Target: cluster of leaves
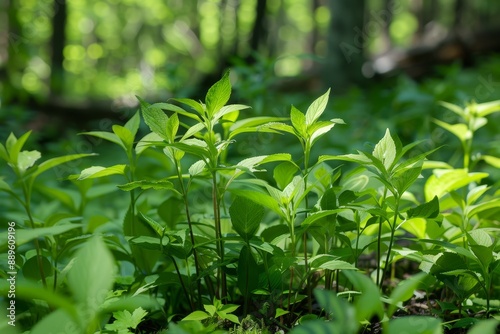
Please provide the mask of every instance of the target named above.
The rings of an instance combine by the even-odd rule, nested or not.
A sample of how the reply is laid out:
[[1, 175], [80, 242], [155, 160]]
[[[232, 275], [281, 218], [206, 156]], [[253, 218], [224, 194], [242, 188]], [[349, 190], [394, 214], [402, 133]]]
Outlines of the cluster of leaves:
[[[321, 120], [329, 99], [329, 90], [319, 97], [303, 112], [292, 105], [289, 119], [265, 116], [239, 118], [248, 105], [228, 104], [232, 90], [228, 72], [208, 90], [204, 102], [179, 97], [166, 103], [150, 104], [140, 99], [140, 110], [124, 125], [113, 125], [112, 132], [94, 131], [83, 134], [107, 140], [121, 149], [127, 163], [89, 167], [68, 179], [79, 189], [79, 200], [59, 189], [36, 189], [66, 205], [68, 212], [36, 217], [31, 205], [36, 177], [46, 170], [85, 155], [62, 156], [36, 165], [40, 152], [21, 150], [30, 133], [17, 139], [13, 134], [0, 149], [0, 156], [14, 170], [15, 182], [0, 181], [0, 189], [19, 202], [27, 217], [16, 230], [18, 282], [18, 296], [28, 301], [35, 296], [40, 302], [27, 303], [17, 311], [23, 316], [22, 326], [37, 333], [57, 329], [92, 333], [98, 330], [122, 333], [139, 330], [148, 323], [162, 323], [156, 329], [174, 333], [196, 332], [206, 333], [254, 322], [261, 332], [272, 328], [294, 332], [329, 332], [354, 333], [381, 325], [384, 332], [441, 333], [445, 328], [474, 326], [471, 331], [493, 332], [498, 320], [478, 320], [497, 315], [500, 307], [497, 283], [500, 273], [498, 214], [500, 210], [499, 185], [482, 183], [489, 174], [472, 170], [473, 133], [487, 122], [487, 115], [500, 111], [500, 101], [463, 107], [443, 104], [464, 119], [464, 124], [436, 123], [459, 137], [464, 147], [464, 167], [457, 169], [444, 162], [427, 160], [437, 149], [423, 150], [421, 141], [405, 145], [388, 129], [373, 148], [352, 154], [312, 156], [313, 146], [344, 121], [340, 119]], [[115, 185], [130, 197], [122, 208], [120, 229], [104, 229], [101, 218], [88, 218], [91, 190], [122, 177], [123, 181]], [[232, 160], [231, 149], [239, 137], [251, 133], [291, 136], [300, 143], [300, 153], [278, 152]], [[425, 294], [428, 316], [412, 317], [404, 303]], [[408, 273], [396, 272], [399, 263], [417, 263], [420, 272], [391, 288]], [[162, 167], [160, 178], [140, 171], [150, 158]], [[499, 169], [498, 157], [484, 156], [482, 160]], [[140, 138], [141, 116], [149, 131]], [[6, 231], [0, 245], [4, 252], [8, 247]], [[374, 266], [362, 263], [366, 257], [374, 259]], [[349, 166], [329, 166], [338, 160]], [[7, 293], [8, 285], [1, 285], [2, 293]], [[322, 310], [312, 307], [315, 299]], [[444, 300], [436, 294], [448, 295]]]

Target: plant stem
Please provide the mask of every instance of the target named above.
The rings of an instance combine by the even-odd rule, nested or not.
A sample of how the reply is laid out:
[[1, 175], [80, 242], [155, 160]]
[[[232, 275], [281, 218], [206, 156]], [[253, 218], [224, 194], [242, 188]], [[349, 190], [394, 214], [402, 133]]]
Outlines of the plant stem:
[[184, 185], [182, 175], [182, 171], [180, 161], [175, 160], [175, 164], [177, 172], [177, 176], [179, 181], [182, 197], [184, 204], [185, 212], [189, 230], [190, 238], [193, 249], [193, 254], [195, 265], [195, 269], [197, 285], [198, 293], [198, 303], [201, 308], [201, 289], [200, 272], [200, 268], [197, 250], [196, 249], [196, 245], [195, 241], [193, 228], [190, 216], [189, 204], [187, 194], [188, 196], [188, 192]]
[[224, 242], [222, 238], [221, 224], [220, 215], [220, 208], [219, 197], [217, 189], [217, 176], [215, 171], [212, 171], [212, 187], [213, 207], [215, 227], [215, 231], [216, 245], [217, 253], [219, 257], [219, 265], [217, 269], [217, 289], [216, 294], [217, 298], [221, 300], [225, 300], [227, 296], [227, 292], [226, 277], [225, 273], [222, 269], [222, 264], [224, 261]]
[[393, 222], [391, 226], [391, 234], [389, 242], [389, 245], [387, 253], [383, 273], [382, 271], [382, 276], [380, 284], [380, 288], [382, 288], [383, 281], [387, 273], [389, 265], [390, 257], [394, 240], [394, 236], [397, 224], [397, 220], [399, 213], [399, 211], [400, 197], [396, 198], [396, 205], [394, 213], [394, 217]]

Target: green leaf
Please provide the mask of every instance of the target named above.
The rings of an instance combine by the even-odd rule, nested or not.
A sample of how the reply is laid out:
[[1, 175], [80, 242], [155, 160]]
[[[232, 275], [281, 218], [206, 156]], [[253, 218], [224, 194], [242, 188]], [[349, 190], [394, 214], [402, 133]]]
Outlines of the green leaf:
[[390, 319], [395, 311], [398, 303], [403, 302], [409, 300], [413, 296], [414, 292], [425, 278], [427, 274], [423, 272], [420, 273], [402, 281], [391, 293], [389, 299], [390, 299], [390, 303], [387, 310], [387, 315]]
[[299, 167], [295, 164], [294, 163], [289, 161], [286, 161], [276, 166], [273, 172], [273, 177], [279, 189], [283, 189], [286, 185], [290, 183], [295, 175], [299, 169]]
[[204, 320], [210, 318], [210, 315], [207, 313], [203, 311], [194, 311], [187, 316], [182, 319], [182, 321], [188, 321], [197, 320], [199, 321]]
[[147, 216], [142, 213], [139, 214], [142, 216], [142, 217], [148, 224], [157, 234], [159, 237], [163, 237], [165, 229], [166, 228], [153, 219], [148, 216]]
[[88, 331], [81, 328], [75, 320], [70, 317], [62, 308], [53, 312], [46, 316], [35, 324], [35, 326], [31, 329], [30, 334], [37, 334], [60, 333], [83, 333]]
[[[173, 105], [162, 103], [158, 103], [160, 104], [154, 104], [156, 105], [162, 108], [162, 109], [173, 110], [180, 114], [189, 118], [191, 118], [199, 122], [201, 122], [201, 120], [199, 116], [191, 112], [187, 111], [184, 110], [184, 109], [177, 107]], [[186, 98], [174, 98], [176, 99], [172, 99], [172, 100], [179, 102], [188, 106], [195, 110], [199, 115], [204, 115], [205, 111], [205, 109], [204, 105], [194, 100]], [[175, 107], [174, 110], [170, 108]]]
[[427, 316], [406, 316], [389, 321], [387, 328], [387, 334], [399, 334], [403, 333], [412, 334], [442, 334], [443, 332], [441, 320], [433, 317]]
[[323, 254], [310, 258], [310, 264], [311, 268], [321, 269], [336, 270], [357, 270], [355, 266], [347, 262], [340, 260], [336, 257], [332, 255], [327, 254]]
[[466, 116], [465, 110], [458, 106], [444, 101], [440, 101], [437, 103], [444, 107], [451, 111], [452, 111], [463, 119], [465, 120]]
[[342, 210], [336, 209], [334, 210], [327, 210], [316, 212], [310, 215], [305, 219], [302, 221], [301, 226], [306, 227], [307, 229], [308, 226], [321, 219], [328, 216], [334, 215], [341, 211]]
[[157, 145], [164, 146], [164, 142], [162, 137], [157, 134], [153, 132], [151, 132], [143, 137], [137, 144], [135, 148], [135, 151], [137, 155], [139, 155], [143, 153], [149, 147]]
[[36, 170], [32, 175], [33, 178], [48, 170], [53, 168], [57, 166], [68, 162], [86, 157], [97, 155], [92, 153], [90, 154], [75, 154], [58, 157], [47, 160], [41, 163]]
[[229, 100], [231, 93], [231, 84], [229, 78], [229, 71], [226, 71], [221, 79], [212, 86], [211, 86], [206, 95], [205, 100], [207, 111], [208, 117], [212, 118]]
[[31, 131], [27, 131], [29, 132], [24, 133], [18, 140], [13, 133], [10, 133], [9, 137], [7, 138], [6, 145], [6, 149], [8, 153], [9, 157], [9, 162], [14, 165], [18, 165], [18, 156], [22, 149], [25, 143], [29, 137], [31, 133]]
[[292, 105], [291, 110], [290, 117], [292, 125], [295, 129], [297, 133], [301, 138], [305, 139], [307, 135], [306, 128], [306, 124], [305, 115], [299, 110]]
[[[213, 121], [215, 122], [219, 121], [219, 119], [223, 118], [225, 119], [224, 115], [225, 116], [232, 113], [237, 117], [239, 113], [235, 113], [240, 111], [244, 109], [246, 109], [250, 108], [250, 106], [239, 104], [230, 104], [232, 105], [227, 105], [220, 108], [220, 110], [215, 113], [213, 117]], [[233, 122], [237, 119], [233, 120], [230, 118]]]
[[173, 142], [175, 141], [175, 137], [178, 131], [179, 125], [179, 119], [177, 113], [174, 113], [168, 120], [166, 126], [166, 134], [169, 140], [169, 142]]
[[8, 154], [6, 149], [2, 143], [0, 143], [0, 158], [8, 162], [10, 161], [9, 154]]
[[349, 280], [353, 284], [355, 288], [361, 292], [360, 296], [356, 298], [355, 305], [356, 311], [356, 317], [358, 321], [365, 321], [371, 319], [372, 315], [377, 315], [379, 319], [383, 319], [384, 312], [378, 287], [370, 278], [354, 270], [350, 270], [342, 272]]
[[493, 246], [493, 242], [491, 237], [487, 232], [482, 229], [476, 229], [467, 233], [467, 237], [471, 245], [478, 245], [486, 247], [491, 247]]
[[247, 198], [275, 212], [275, 213], [282, 214], [282, 212], [276, 200], [272, 197], [260, 191], [245, 189], [229, 188], [229, 190], [233, 195], [240, 196]]
[[498, 319], [491, 318], [493, 319], [485, 319], [481, 320], [472, 327], [467, 333], [468, 334], [493, 334], [498, 333], [497, 329], [500, 323]]
[[159, 180], [155, 181], [147, 180], [138, 180], [140, 181], [135, 181], [122, 185], [118, 185], [118, 188], [125, 191], [130, 191], [137, 188], [140, 188], [144, 190], [146, 189], [165, 190], [172, 190], [178, 193], [175, 189], [173, 183], [169, 181], [165, 180]]
[[145, 122], [151, 130], [153, 132], [157, 134], [164, 139], [167, 140], [169, 139], [169, 135], [167, 133], [167, 127], [168, 117], [163, 110], [159, 108], [149, 104], [139, 98], [140, 101], [142, 114]]
[[148, 312], [143, 309], [139, 307], [131, 313], [127, 310], [113, 312], [113, 316], [116, 320], [111, 324], [106, 324], [105, 327], [108, 330], [112, 330], [116, 331], [123, 330], [128, 330], [129, 328], [136, 329]]
[[258, 288], [260, 269], [251, 252], [248, 246], [244, 245], [241, 250], [239, 256], [238, 260], [237, 275], [237, 281], [238, 287], [241, 292], [244, 296], [248, 296], [254, 290]]
[[139, 128], [140, 124], [140, 113], [138, 110], [127, 122], [124, 126], [125, 128], [129, 130], [133, 137], [135, 137]]
[[75, 262], [68, 273], [68, 284], [76, 300], [86, 306], [86, 310], [90, 312], [97, 312], [99, 306], [103, 304], [109, 290], [113, 287], [115, 271], [115, 263], [112, 255], [100, 237], [95, 236], [90, 239], [79, 249], [75, 255]]
[[475, 216], [475, 215], [487, 210], [492, 209], [499, 209], [500, 207], [500, 198], [496, 198], [489, 201], [484, 202], [474, 205], [467, 206], [465, 212], [468, 218], [471, 218]]
[[329, 189], [326, 189], [321, 198], [320, 202], [320, 206], [322, 210], [334, 210], [338, 208], [337, 202], [337, 198], [335, 189], [331, 188], [327, 188]]
[[432, 200], [428, 202], [422, 204], [414, 208], [408, 210], [408, 218], [418, 217], [427, 218], [436, 218], [439, 214], [440, 210], [438, 197], [434, 196]]
[[[484, 117], [488, 115], [493, 113], [500, 112], [500, 100], [495, 100], [497, 101], [485, 102], [487, 103], [476, 104], [475, 107], [477, 114], [477, 116], [482, 117]], [[468, 105], [468, 107], [466, 109], [470, 107]]]
[[118, 125], [113, 125], [112, 128], [113, 131], [121, 141], [122, 142], [125, 149], [127, 151], [131, 150], [133, 145], [134, 140], [134, 136], [130, 130], [122, 126]]
[[109, 141], [118, 145], [124, 149], [126, 149], [123, 144], [122, 142], [115, 133], [108, 132], [102, 131], [92, 131], [90, 132], [84, 132], [79, 134], [84, 135], [88, 135], [103, 139]]
[[245, 159], [236, 164], [237, 167], [241, 166], [246, 168], [250, 171], [252, 172], [256, 171], [255, 167], [265, 163], [281, 161], [292, 161], [292, 158], [290, 154], [286, 153], [278, 153], [270, 155], [257, 156]]
[[391, 136], [389, 129], [386, 129], [386, 132], [383, 138], [376, 144], [372, 154], [376, 158], [383, 163], [386, 170], [389, 171], [395, 159], [396, 155], [396, 146]]
[[236, 231], [246, 242], [254, 236], [258, 230], [265, 213], [264, 208], [260, 205], [249, 199], [244, 197], [236, 197], [229, 209], [229, 212], [233, 226]]
[[78, 180], [90, 179], [108, 176], [111, 175], [124, 175], [127, 165], [122, 164], [120, 165], [116, 165], [108, 167], [97, 166], [93, 166], [85, 169], [80, 173]]
[[[57, 235], [64, 233], [76, 228], [80, 228], [84, 225], [80, 224], [74, 224], [73, 223], [69, 224], [57, 225], [49, 227], [41, 227], [34, 229], [16, 229], [16, 245], [20, 246], [34, 239], [46, 236], [50, 236]], [[0, 235], [1, 244], [0, 242], [0, 249], [6, 249], [7, 245], [7, 232], [2, 232]]]
[[34, 165], [37, 160], [41, 158], [41, 153], [35, 150], [33, 151], [24, 151], [20, 152], [18, 156], [17, 167], [19, 170], [22, 175], [26, 170]]
[[315, 100], [309, 107], [306, 112], [305, 118], [305, 122], [307, 126], [308, 127], [316, 122], [323, 113], [327, 105], [329, 99], [330, 89], [328, 89], [325, 93]]
[[322, 122], [318, 122], [312, 125], [310, 130], [308, 130], [308, 133], [310, 137], [309, 142], [310, 140], [311, 146], [321, 137], [328, 132], [337, 124], [329, 121], [324, 121]]
[[482, 159], [488, 164], [496, 168], [500, 168], [500, 158], [492, 156], [486, 155], [482, 155], [481, 158]]
[[444, 122], [437, 119], [433, 119], [433, 122], [445, 129], [456, 136], [463, 144], [467, 139], [471, 138], [472, 134], [470, 130], [468, 129], [467, 125], [462, 123], [454, 124], [449, 124]]
[[436, 196], [439, 198], [452, 191], [460, 188], [472, 182], [478, 181], [489, 176], [487, 173], [470, 173], [464, 169], [459, 169], [449, 170], [434, 170], [434, 174], [429, 177], [425, 185], [425, 197], [427, 201]]

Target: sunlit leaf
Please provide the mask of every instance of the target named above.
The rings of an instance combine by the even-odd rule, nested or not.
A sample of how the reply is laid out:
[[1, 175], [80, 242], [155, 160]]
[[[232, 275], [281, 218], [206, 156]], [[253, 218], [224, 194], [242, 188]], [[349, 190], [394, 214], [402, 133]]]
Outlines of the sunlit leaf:
[[317, 121], [318, 119], [323, 113], [325, 109], [329, 99], [330, 89], [328, 89], [325, 93], [316, 99], [309, 107], [306, 112], [305, 119], [307, 127], [308, 127]]
[[97, 166], [93, 166], [85, 169], [80, 173], [78, 180], [90, 179], [108, 176], [111, 175], [124, 175], [127, 165], [123, 164], [119, 164], [121, 165], [116, 165], [108, 167]]
[[212, 86], [210, 88], [207, 93], [205, 100], [208, 116], [211, 118], [228, 102], [231, 94], [231, 84], [229, 78], [229, 71], [226, 71], [221, 79]]
[[236, 197], [236, 198], [229, 208], [229, 212], [232, 224], [236, 232], [247, 242], [256, 234], [258, 230], [265, 213], [263, 206], [245, 197]]
[[393, 139], [391, 136], [389, 129], [387, 129], [385, 134], [383, 138], [376, 144], [372, 154], [376, 158], [383, 163], [386, 170], [389, 171], [395, 159], [396, 155], [396, 147]]
[[37, 160], [41, 158], [41, 154], [39, 151], [33, 150], [35, 151], [21, 151], [18, 156], [17, 166], [20, 172], [23, 173], [29, 168], [33, 166]]
[[307, 136], [305, 115], [299, 110], [292, 105], [291, 109], [290, 118], [291, 122], [297, 133], [301, 138], [305, 138]]

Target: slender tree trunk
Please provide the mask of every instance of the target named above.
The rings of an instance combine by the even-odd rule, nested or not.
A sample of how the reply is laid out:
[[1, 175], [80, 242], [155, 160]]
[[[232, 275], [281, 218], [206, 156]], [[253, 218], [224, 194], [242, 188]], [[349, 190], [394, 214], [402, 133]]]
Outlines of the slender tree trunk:
[[455, 0], [454, 7], [454, 13], [453, 30], [458, 30], [463, 22], [463, 16], [465, 7], [465, 3], [464, 0]]
[[64, 74], [63, 63], [64, 59], [63, 50], [66, 43], [66, 36], [65, 32], [66, 28], [67, 10], [66, 0], [54, 0], [54, 13], [52, 21], [53, 33], [51, 43], [52, 58], [51, 59], [51, 71], [52, 69], [50, 84], [50, 91], [51, 95], [59, 95], [63, 92], [64, 82]]
[[250, 48], [251, 52], [258, 52], [259, 48], [264, 40], [265, 41], [267, 35], [266, 22], [266, 14], [267, 0], [257, 0], [255, 10], [255, 19], [254, 24], [252, 29], [252, 33], [250, 41]]
[[352, 84], [359, 84], [363, 82], [364, 78], [362, 74], [362, 66], [364, 62], [364, 51], [365, 45], [373, 32], [372, 29], [377, 27], [364, 24], [364, 16], [365, 0], [359, 0], [345, 1], [337, 0], [329, 0], [329, 6], [331, 14], [331, 20], [328, 35], [328, 55], [325, 69], [323, 79], [324, 84], [328, 87], [332, 87], [335, 92], [344, 91]]

